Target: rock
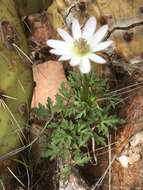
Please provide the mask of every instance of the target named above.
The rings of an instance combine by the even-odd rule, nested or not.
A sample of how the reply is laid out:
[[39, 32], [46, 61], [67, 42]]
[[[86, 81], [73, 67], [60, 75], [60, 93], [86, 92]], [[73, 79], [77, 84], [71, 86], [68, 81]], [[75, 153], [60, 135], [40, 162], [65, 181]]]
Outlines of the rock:
[[42, 64], [37, 65], [33, 65], [33, 74], [34, 80], [36, 83], [33, 96], [32, 103], [31, 107], [37, 107], [39, 103], [43, 104], [44, 106], [47, 102], [47, 98], [49, 97], [53, 100], [51, 101], [55, 101], [55, 97], [58, 92], [58, 90], [60, 87], [61, 83], [66, 81], [65, 75], [64, 73], [63, 66], [60, 62], [56, 61], [49, 61]]

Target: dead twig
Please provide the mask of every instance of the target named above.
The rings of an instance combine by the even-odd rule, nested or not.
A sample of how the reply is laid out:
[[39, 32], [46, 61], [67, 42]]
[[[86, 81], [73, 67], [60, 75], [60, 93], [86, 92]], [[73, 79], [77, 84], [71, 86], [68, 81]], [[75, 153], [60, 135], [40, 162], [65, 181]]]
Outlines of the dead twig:
[[122, 27], [120, 26], [115, 27], [110, 31], [108, 33], [106, 37], [105, 38], [106, 41], [112, 34], [114, 32], [117, 30], [128, 30], [139, 26], [143, 25], [143, 21], [139, 21], [141, 22], [134, 23], [130, 25]]

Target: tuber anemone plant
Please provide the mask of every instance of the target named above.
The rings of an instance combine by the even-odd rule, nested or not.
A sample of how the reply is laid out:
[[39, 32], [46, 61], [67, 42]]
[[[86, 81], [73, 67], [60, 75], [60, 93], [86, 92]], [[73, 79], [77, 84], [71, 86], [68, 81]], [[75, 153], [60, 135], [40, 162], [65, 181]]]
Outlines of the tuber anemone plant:
[[65, 87], [64, 82], [62, 85], [59, 93], [56, 97], [56, 102], [54, 105], [49, 97], [48, 99], [46, 107], [39, 105], [39, 108], [35, 108], [35, 112], [39, 119], [46, 120], [52, 116], [54, 117], [46, 127], [52, 131], [50, 136], [46, 138], [48, 138], [49, 143], [47, 144], [43, 153], [43, 156], [52, 159], [59, 158], [63, 163], [63, 168], [61, 169], [63, 176], [68, 176], [69, 172], [75, 165], [82, 166], [93, 159], [91, 155], [95, 154], [89, 149], [89, 144], [95, 143], [97, 145], [106, 145], [106, 139], [112, 129], [116, 129], [117, 124], [121, 123], [121, 119], [113, 112], [115, 108], [119, 101], [119, 97], [114, 93], [109, 91], [109, 87], [106, 80], [101, 79], [97, 78], [95, 73], [93, 72], [87, 75], [81, 75], [77, 73], [71, 72], [68, 78], [68, 84], [69, 88]]

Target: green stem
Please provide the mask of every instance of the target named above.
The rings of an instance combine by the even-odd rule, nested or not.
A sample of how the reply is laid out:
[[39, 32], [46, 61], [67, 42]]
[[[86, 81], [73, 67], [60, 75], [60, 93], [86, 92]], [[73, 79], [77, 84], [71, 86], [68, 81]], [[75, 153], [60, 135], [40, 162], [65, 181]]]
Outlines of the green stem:
[[88, 78], [87, 74], [84, 74], [83, 79], [83, 99], [86, 103], [88, 101], [89, 95], [89, 85]]

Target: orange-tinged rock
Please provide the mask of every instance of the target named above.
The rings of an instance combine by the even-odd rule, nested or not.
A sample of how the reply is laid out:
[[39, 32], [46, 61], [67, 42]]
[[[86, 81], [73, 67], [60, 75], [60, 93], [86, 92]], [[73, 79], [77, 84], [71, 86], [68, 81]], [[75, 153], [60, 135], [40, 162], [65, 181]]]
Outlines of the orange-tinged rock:
[[53, 100], [51, 101], [55, 101], [55, 96], [58, 92], [59, 89], [62, 82], [66, 81], [65, 75], [64, 73], [63, 66], [60, 62], [56, 61], [49, 61], [42, 64], [37, 65], [33, 65], [33, 74], [34, 80], [36, 83], [36, 88], [35, 86], [32, 102], [32, 107], [37, 107], [39, 103], [43, 104], [44, 106], [47, 102], [47, 98], [49, 97]]

